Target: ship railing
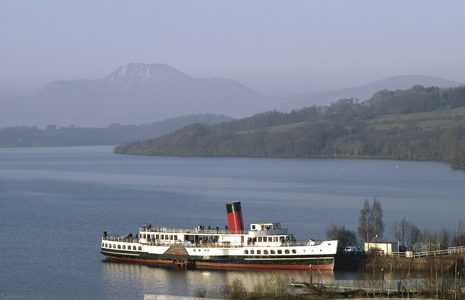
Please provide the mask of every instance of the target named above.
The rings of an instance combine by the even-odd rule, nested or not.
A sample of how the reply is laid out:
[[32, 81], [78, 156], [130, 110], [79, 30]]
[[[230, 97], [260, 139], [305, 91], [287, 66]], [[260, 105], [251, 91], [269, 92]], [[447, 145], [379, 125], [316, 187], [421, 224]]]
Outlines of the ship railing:
[[107, 241], [122, 242], [133, 243], [137, 243], [140, 241], [134, 237], [129, 236], [125, 235], [127, 236], [106, 235], [107, 236], [103, 235], [102, 237], [102, 241]]
[[[149, 227], [145, 226], [140, 228], [140, 232], [167, 233], [179, 233], [190, 234], [188, 233], [195, 234], [210, 234], [208, 235], [217, 234], [230, 234], [230, 230], [212, 228], [208, 229], [195, 228], [187, 229], [179, 228], [157, 227]], [[248, 232], [244, 232], [245, 235]]]
[[207, 248], [211, 247], [222, 248], [235, 248], [248, 247], [246, 246], [252, 247], [256, 246], [257, 247], [264, 248], [268, 247], [273, 248], [301, 246], [308, 246], [308, 242], [304, 241], [299, 241], [297, 242], [292, 242], [284, 243], [278, 246], [276, 245], [267, 245], [251, 244], [253, 243], [248, 244], [244, 243], [245, 244], [235, 243], [189, 243], [188, 246], [189, 247]]
[[177, 242], [173, 243], [169, 241], [164, 242], [160, 241], [141, 241], [140, 243], [145, 245], [156, 246], [170, 246], [174, 244], [181, 244], [185, 246], [183, 242]]
[[295, 241], [293, 242], [285, 242], [284, 245], [287, 246], [316, 246], [322, 243], [318, 241]]

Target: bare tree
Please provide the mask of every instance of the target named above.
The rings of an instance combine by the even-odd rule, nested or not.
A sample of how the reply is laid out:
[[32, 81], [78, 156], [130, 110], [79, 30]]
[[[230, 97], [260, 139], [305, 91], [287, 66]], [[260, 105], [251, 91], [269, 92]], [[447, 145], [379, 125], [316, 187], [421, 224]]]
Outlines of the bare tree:
[[423, 236], [423, 243], [425, 243], [428, 245], [428, 249], [431, 250], [447, 249], [449, 247], [450, 241], [450, 234], [448, 230], [443, 228], [443, 229], [436, 231], [438, 230], [430, 231], [424, 231]]
[[377, 199], [375, 198], [373, 202], [370, 215], [371, 217], [371, 224], [373, 233], [373, 237], [374, 236], [378, 238], [381, 238], [384, 232], [384, 224], [382, 219], [383, 217], [383, 211], [381, 205]]
[[465, 246], [465, 224], [461, 219], [458, 224], [457, 229], [454, 235], [453, 241], [453, 245], [456, 246]]
[[360, 239], [366, 241], [364, 242], [368, 242], [370, 238], [371, 233], [370, 230], [370, 211], [371, 211], [369, 203], [367, 199], [366, 198], [363, 207], [360, 212], [359, 221], [358, 231]]
[[439, 238], [440, 249], [446, 249], [449, 247], [450, 243], [450, 233], [447, 229], [443, 228], [442, 231], [441, 229], [438, 236]]
[[383, 211], [379, 201], [375, 198], [371, 206], [367, 200], [365, 200], [364, 205], [360, 212], [359, 221], [358, 231], [360, 238], [366, 242], [373, 240], [375, 238], [381, 238], [384, 231], [384, 224], [382, 220], [383, 216]]
[[392, 229], [392, 234], [394, 238], [400, 242], [404, 246], [408, 248], [406, 249], [412, 250], [415, 245], [420, 242], [422, 238], [422, 234], [420, 230], [416, 225], [409, 223], [404, 216], [401, 220], [394, 223]]

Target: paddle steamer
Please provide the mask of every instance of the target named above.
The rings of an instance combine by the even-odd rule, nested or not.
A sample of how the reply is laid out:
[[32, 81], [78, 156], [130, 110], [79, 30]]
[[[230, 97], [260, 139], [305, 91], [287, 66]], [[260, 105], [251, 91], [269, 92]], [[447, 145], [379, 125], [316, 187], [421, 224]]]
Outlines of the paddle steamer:
[[338, 240], [324, 241], [296, 241], [293, 235], [288, 233], [287, 229], [281, 227], [280, 223], [251, 223], [248, 232], [244, 229], [240, 202], [226, 204], [228, 219], [228, 228], [222, 229], [218, 227], [205, 229], [202, 225], [192, 229], [175, 229], [164, 227], [154, 227], [145, 224], [134, 237], [131, 233], [126, 236], [111, 236], [104, 231], [101, 242], [101, 252], [109, 260], [114, 260], [147, 264], [158, 266], [171, 266], [180, 268], [199, 269], [288, 269], [307, 270], [311, 269], [330, 270], [334, 269], [334, 262], [337, 251]]

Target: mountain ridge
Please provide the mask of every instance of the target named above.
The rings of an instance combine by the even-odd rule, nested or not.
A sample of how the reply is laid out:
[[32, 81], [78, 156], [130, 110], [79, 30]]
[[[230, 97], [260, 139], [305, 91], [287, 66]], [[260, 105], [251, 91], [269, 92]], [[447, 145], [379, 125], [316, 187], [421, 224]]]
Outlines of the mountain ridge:
[[421, 85], [426, 87], [430, 87], [434, 86], [442, 88], [456, 87], [465, 84], [433, 76], [419, 75], [411, 74], [413, 75], [402, 75], [392, 76], [373, 81], [368, 83], [353, 87], [339, 89], [299, 95], [295, 96], [296, 100], [289, 104], [281, 107], [284, 110], [289, 110], [302, 108], [306, 106], [317, 105], [326, 105], [344, 98], [355, 98], [362, 101], [370, 99], [375, 93], [385, 89], [388, 90], [401, 90], [408, 89], [416, 85]]
[[59, 80], [51, 82], [31, 97], [17, 97], [6, 100], [0, 100], [2, 107], [0, 111], [0, 127], [13, 126], [46, 126], [50, 124], [103, 127], [113, 123], [146, 123], [193, 113], [210, 113], [230, 115], [235, 118], [241, 118], [269, 110], [289, 111], [316, 104], [328, 104], [342, 98], [356, 98], [363, 100], [370, 98], [375, 92], [384, 89], [399, 89], [419, 84], [441, 86], [456, 86], [461, 84], [432, 76], [409, 75], [393, 76], [356, 87], [303, 95], [293, 95], [286, 97], [265, 96], [237, 81], [220, 77], [195, 78], [167, 64], [128, 63], [120, 66], [99, 79], [91, 79]]
[[57, 124], [63, 126], [74, 124], [81, 126], [105, 126], [112, 123], [145, 123], [189, 114], [202, 113], [225, 114], [234, 117], [248, 115], [248, 110], [257, 112], [267, 108], [266, 97], [236, 81], [223, 78], [194, 78], [166, 64], [156, 64], [128, 63], [117, 68], [102, 78], [93, 80], [85, 79], [52, 82], [39, 91], [34, 97], [19, 100], [3, 101], [8, 110], [8, 114], [0, 114], [0, 127], [9, 126], [46, 126], [50, 124]]

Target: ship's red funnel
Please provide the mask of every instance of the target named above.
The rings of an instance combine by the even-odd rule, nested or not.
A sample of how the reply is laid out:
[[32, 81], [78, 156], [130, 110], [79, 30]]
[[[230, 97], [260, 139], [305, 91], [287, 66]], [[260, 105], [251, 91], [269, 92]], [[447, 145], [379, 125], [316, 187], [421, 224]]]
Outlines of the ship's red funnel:
[[230, 233], [235, 234], [239, 234], [244, 232], [243, 220], [242, 217], [241, 206], [240, 202], [232, 202], [234, 203], [230, 203], [226, 204], [227, 213], [228, 217], [228, 224]]

